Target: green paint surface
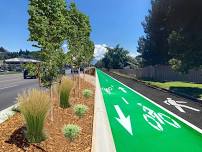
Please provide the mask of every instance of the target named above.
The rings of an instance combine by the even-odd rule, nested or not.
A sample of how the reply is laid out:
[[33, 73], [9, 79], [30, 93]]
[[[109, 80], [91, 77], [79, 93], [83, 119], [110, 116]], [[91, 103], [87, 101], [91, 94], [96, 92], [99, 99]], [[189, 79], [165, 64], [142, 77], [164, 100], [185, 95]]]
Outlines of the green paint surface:
[[[101, 71], [97, 70], [98, 79], [100, 83], [105, 105], [115, 145], [117, 152], [202, 152], [202, 134], [193, 129], [184, 123], [162, 109], [146, 99], [142, 96], [128, 88]], [[121, 118], [117, 111], [115, 107], [119, 107], [119, 108], [123, 114], [130, 122], [132, 130], [132, 134], [119, 122], [117, 118]]]

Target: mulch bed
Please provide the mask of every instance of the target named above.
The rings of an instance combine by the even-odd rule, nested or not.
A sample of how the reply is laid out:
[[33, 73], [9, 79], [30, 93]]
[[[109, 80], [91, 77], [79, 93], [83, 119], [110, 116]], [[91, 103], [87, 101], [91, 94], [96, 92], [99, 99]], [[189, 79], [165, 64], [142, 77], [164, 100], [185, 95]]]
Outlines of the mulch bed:
[[[84, 117], [80, 119], [76, 117], [73, 111], [72, 107], [65, 109], [60, 108], [56, 99], [54, 102], [53, 111], [54, 119], [52, 122], [50, 119], [50, 114], [47, 118], [45, 126], [45, 131], [47, 135], [47, 139], [39, 144], [30, 144], [26, 139], [23, 131], [27, 129], [24, 124], [23, 118], [20, 113], [16, 114], [8, 120], [0, 125], [0, 152], [25, 152], [23, 151], [32, 152], [87, 152], [91, 152], [92, 142], [93, 119], [94, 105], [94, 96], [89, 99], [84, 99], [82, 96], [82, 90], [87, 88], [95, 91], [94, 86], [82, 80], [80, 84], [80, 88], [79, 92], [80, 96], [78, 99], [78, 91], [72, 91], [70, 100], [72, 105], [80, 103], [87, 105], [89, 109], [87, 113]], [[82, 128], [80, 136], [71, 142], [65, 138], [61, 130], [65, 124], [69, 124], [69, 123], [78, 125]]]

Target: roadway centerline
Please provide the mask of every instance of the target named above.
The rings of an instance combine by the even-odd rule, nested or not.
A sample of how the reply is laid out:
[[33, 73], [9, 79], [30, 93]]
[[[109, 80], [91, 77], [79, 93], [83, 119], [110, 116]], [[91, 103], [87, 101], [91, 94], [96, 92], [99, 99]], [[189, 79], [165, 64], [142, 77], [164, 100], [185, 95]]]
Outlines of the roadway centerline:
[[[176, 115], [164, 108], [137, 92], [99, 70], [97, 72], [103, 96], [108, 118], [112, 132], [113, 137], [117, 152], [147, 152], [149, 151], [156, 152], [202, 152], [202, 131], [198, 128]], [[124, 103], [122, 98], [127, 99], [128, 104]]]
[[[18, 78], [10, 79], [0, 80], [0, 82], [15, 81], [16, 80], [21, 80], [23, 79], [20, 77]], [[19, 78], [20, 78], [21, 79], [19, 79]]]
[[2, 90], [14, 87], [18, 86], [20, 85], [12, 85], [14, 86], [3, 87], [5, 88], [0, 88], [0, 90]]
[[[4, 84], [4, 87], [1, 88], [0, 86], [0, 90], [4, 90], [5, 89], [10, 88], [21, 85], [23, 84], [21, 83], [25, 84], [22, 82], [29, 82], [31, 81], [21, 80], [21, 81], [9, 83], [7, 84]], [[9, 84], [10, 86], [7, 85]]]

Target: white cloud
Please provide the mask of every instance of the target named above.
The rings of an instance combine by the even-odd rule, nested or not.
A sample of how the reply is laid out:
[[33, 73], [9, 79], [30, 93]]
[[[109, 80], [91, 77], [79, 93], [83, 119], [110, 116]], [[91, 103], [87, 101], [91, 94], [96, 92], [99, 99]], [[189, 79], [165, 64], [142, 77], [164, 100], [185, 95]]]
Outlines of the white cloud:
[[99, 60], [104, 57], [104, 55], [107, 51], [106, 47], [108, 46], [105, 44], [95, 44], [94, 56], [96, 60]]
[[129, 52], [129, 56], [134, 57], [138, 56], [139, 55], [138, 52]]

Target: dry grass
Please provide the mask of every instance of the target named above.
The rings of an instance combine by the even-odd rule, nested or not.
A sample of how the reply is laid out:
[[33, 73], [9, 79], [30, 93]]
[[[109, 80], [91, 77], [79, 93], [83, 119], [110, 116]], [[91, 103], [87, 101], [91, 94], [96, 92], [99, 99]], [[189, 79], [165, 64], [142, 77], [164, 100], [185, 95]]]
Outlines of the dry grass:
[[61, 108], [65, 108], [70, 107], [69, 98], [70, 93], [73, 87], [73, 81], [67, 77], [62, 77], [60, 87], [60, 106]]
[[49, 94], [46, 93], [46, 92], [35, 89], [33, 89], [23, 93], [22, 95], [18, 96], [18, 101], [20, 106], [20, 110], [25, 119], [27, 132], [27, 139], [31, 142], [39, 142], [43, 140], [44, 140], [45, 136], [43, 132], [43, 131], [45, 120], [46, 117], [50, 108], [50, 99]]

